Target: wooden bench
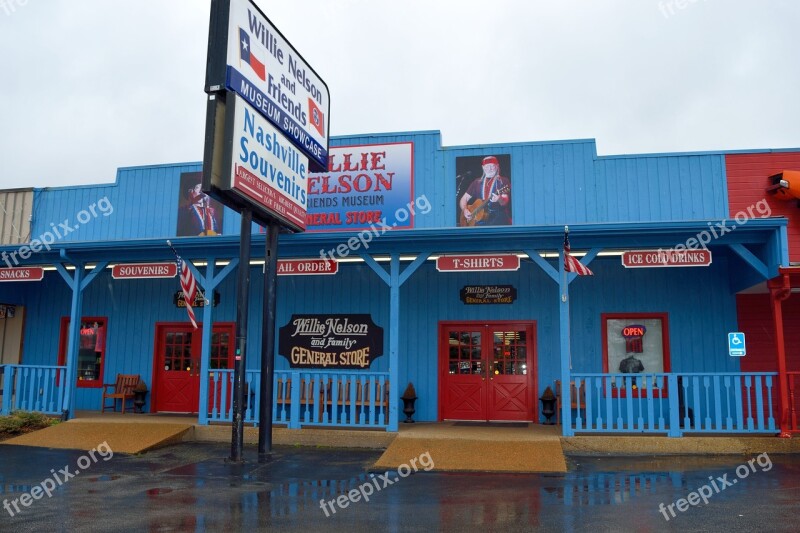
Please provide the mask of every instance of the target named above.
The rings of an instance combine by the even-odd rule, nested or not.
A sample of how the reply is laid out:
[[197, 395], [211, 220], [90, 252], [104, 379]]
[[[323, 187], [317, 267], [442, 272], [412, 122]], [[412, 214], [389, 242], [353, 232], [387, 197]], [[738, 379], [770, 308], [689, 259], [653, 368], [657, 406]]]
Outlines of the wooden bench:
[[[130, 375], [118, 374], [114, 384], [104, 384], [102, 396], [101, 412], [105, 412], [105, 409], [109, 408], [116, 412], [116, 401], [121, 400], [121, 413], [125, 414], [125, 402], [128, 400], [133, 401], [134, 397], [133, 389], [136, 387], [140, 380], [140, 375]], [[112, 399], [112, 403], [109, 407], [106, 403], [107, 398]], [[113, 388], [113, 392], [108, 391]]]
[[[380, 382], [374, 381], [375, 391], [370, 395], [369, 381], [356, 380], [355, 393], [355, 404], [351, 403], [351, 380], [336, 379], [336, 391], [334, 399], [334, 379], [329, 379], [324, 384], [315, 380], [307, 381], [303, 378], [300, 383], [300, 393], [301, 417], [303, 413], [302, 406], [310, 405], [317, 406], [316, 421], [323, 421], [323, 412], [327, 411], [330, 421], [335, 419], [337, 407], [343, 407], [352, 405], [358, 409], [366, 409], [372, 407], [383, 407], [385, 416], [388, 416], [389, 400], [389, 386], [388, 381], [384, 382], [382, 398]], [[275, 403], [280, 407], [291, 403], [291, 379], [277, 381], [276, 386], [277, 391]], [[315, 388], [319, 389], [319, 393], [315, 395]]]

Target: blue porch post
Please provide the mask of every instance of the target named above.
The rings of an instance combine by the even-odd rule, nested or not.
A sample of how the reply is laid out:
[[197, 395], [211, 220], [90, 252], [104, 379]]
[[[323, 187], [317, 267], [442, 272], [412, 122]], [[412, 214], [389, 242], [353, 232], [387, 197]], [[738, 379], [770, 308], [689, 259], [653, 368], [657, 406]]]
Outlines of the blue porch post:
[[193, 275], [198, 279], [205, 293], [206, 299], [210, 298], [209, 302], [203, 307], [203, 325], [200, 370], [200, 384], [198, 414], [198, 423], [202, 425], [208, 425], [209, 371], [211, 344], [213, 329], [213, 298], [215, 288], [238, 266], [238, 258], [234, 258], [221, 270], [219, 274], [215, 275], [216, 257], [208, 258], [206, 276], [201, 276], [194, 266], [189, 262], [189, 268], [193, 271]]
[[[399, 299], [400, 277], [400, 269], [399, 254], [395, 252], [391, 254], [390, 271], [390, 306], [389, 329], [389, 378], [390, 386], [396, 392], [399, 388], [399, 320], [400, 304]], [[397, 394], [391, 393], [389, 400], [389, 431], [398, 431], [398, 403], [392, 399]]]
[[389, 273], [375, 261], [372, 257], [365, 253], [359, 254], [365, 262], [390, 288], [389, 345], [389, 385], [390, 389], [389, 412], [389, 422], [386, 431], [397, 431], [399, 418], [398, 403], [392, 400], [397, 395], [390, 391], [399, 391], [399, 338], [400, 306], [400, 288], [410, 277], [430, 256], [430, 252], [420, 253], [404, 271], [400, 272], [399, 252], [393, 252], [391, 256]]
[[[203, 288], [205, 292], [206, 302], [203, 309], [203, 321], [200, 369], [200, 384], [198, 414], [198, 423], [202, 425], [208, 425], [208, 390], [209, 382], [208, 375], [210, 360], [210, 355], [213, 327], [213, 312], [214, 288], [204, 285]], [[213, 280], [215, 267], [216, 258], [208, 258], [206, 273], [206, 280]]]
[[560, 356], [561, 394], [562, 424], [562, 436], [574, 436], [571, 418], [571, 385], [570, 364], [569, 291], [569, 282], [564, 267], [564, 249], [559, 252], [559, 292], [560, 296], [559, 307]]
[[[72, 291], [68, 337], [64, 391], [63, 409], [67, 414], [68, 419], [74, 418], [75, 393], [77, 378], [77, 366], [76, 362], [79, 345], [80, 326], [83, 292], [88, 285], [109, 263], [105, 262], [98, 263], [89, 274], [85, 276], [84, 263], [75, 262], [75, 276], [69, 275], [64, 264], [56, 263], [55, 267], [64, 280], [70, 287]], [[66, 255], [62, 251], [62, 258]]]
[[5, 370], [3, 376], [3, 391], [2, 406], [0, 409], [0, 414], [5, 415], [9, 415], [11, 410], [12, 403], [13, 381], [14, 367], [11, 365], [5, 365]]

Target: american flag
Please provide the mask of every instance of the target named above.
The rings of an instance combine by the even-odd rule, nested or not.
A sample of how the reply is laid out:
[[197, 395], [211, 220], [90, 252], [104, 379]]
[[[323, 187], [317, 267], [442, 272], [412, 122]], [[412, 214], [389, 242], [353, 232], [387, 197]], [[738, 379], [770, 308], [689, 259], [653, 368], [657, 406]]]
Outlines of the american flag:
[[593, 275], [593, 272], [576, 258], [571, 256], [570, 251], [570, 245], [567, 231], [565, 231], [564, 242], [564, 268], [566, 272], [573, 272], [580, 276], [587, 275]]
[[180, 282], [182, 291], [184, 295], [185, 306], [187, 310], [189, 318], [195, 330], [198, 328], [194, 312], [192, 306], [193, 303], [198, 291], [198, 287], [195, 279], [185, 260], [184, 260], [176, 253], [178, 267], [180, 274]]

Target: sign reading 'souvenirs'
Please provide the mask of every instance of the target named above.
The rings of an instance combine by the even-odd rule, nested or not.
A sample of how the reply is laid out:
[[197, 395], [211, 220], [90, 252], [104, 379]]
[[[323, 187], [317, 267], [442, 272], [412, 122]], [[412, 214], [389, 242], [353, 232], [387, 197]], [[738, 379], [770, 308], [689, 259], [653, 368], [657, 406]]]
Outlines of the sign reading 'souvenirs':
[[289, 360], [290, 367], [295, 368], [360, 369], [368, 368], [373, 360], [383, 354], [383, 329], [375, 324], [369, 314], [333, 314], [331, 315], [293, 315], [288, 324], [280, 328], [278, 352]]

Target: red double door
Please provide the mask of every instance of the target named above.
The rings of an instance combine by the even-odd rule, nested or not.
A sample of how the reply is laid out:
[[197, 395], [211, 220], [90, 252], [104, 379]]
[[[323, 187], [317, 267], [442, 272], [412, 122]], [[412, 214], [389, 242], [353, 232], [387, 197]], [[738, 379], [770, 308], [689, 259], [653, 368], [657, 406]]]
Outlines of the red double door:
[[[159, 324], [156, 328], [156, 345], [154, 379], [155, 387], [152, 400], [154, 412], [198, 413], [201, 372], [202, 323], [195, 331], [190, 325], [178, 324]], [[232, 323], [214, 324], [211, 339], [211, 351], [209, 369], [226, 369], [233, 368], [233, 346], [236, 326]]]
[[536, 335], [534, 322], [449, 322], [440, 324], [440, 418], [444, 420], [503, 421], [534, 421], [536, 406], [536, 359], [535, 355]]

